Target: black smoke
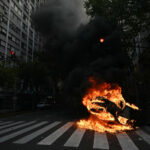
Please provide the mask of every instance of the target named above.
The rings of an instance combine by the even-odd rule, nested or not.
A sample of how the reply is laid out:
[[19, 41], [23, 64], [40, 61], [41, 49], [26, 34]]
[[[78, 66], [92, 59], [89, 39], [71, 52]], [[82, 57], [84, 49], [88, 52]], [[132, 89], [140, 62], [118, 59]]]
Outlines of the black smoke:
[[[35, 24], [38, 29], [46, 38], [47, 59], [51, 69], [56, 70], [56, 76], [64, 81], [64, 93], [66, 99], [68, 99], [69, 104], [78, 102], [79, 106], [81, 104], [82, 98], [86, 90], [90, 85], [87, 79], [91, 76], [94, 76], [98, 83], [104, 81], [109, 82], [114, 82], [122, 85], [122, 82], [126, 76], [129, 61], [127, 55], [122, 49], [120, 34], [120, 28], [116, 26], [112, 25], [103, 18], [98, 16], [94, 18], [91, 18], [89, 22], [82, 21], [80, 14], [81, 10], [77, 6], [79, 1], [67, 0], [53, 0], [44, 6], [36, 12], [33, 16], [33, 20]], [[100, 38], [104, 38], [104, 43], [100, 43], [99, 40]]]
[[[67, 34], [70, 34], [78, 28], [81, 23], [86, 23], [87, 21], [87, 17], [84, 11], [82, 4], [83, 3], [82, 0], [49, 0], [44, 6], [40, 8], [33, 14], [34, 17], [34, 21], [38, 24], [39, 30], [40, 31], [45, 34], [52, 34], [56, 35], [57, 32], [57, 36], [63, 36]], [[61, 35], [62, 34], [64, 35]]]

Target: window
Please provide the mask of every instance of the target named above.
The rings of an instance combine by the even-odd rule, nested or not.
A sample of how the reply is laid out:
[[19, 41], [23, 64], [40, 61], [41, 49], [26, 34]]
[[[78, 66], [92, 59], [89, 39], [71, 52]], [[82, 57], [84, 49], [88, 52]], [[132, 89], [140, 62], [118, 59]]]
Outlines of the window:
[[17, 0], [17, 1], [21, 7], [23, 5], [22, 0]]
[[1, 29], [1, 34], [6, 35], [7, 32], [6, 29], [2, 28]]
[[26, 15], [24, 13], [23, 18], [23, 20], [26, 22], [28, 22], [28, 19]]
[[2, 22], [6, 25], [7, 25], [7, 18], [3, 16], [2, 18]]
[[11, 51], [11, 45], [9, 43], [7, 47], [9, 51], [10, 49]]
[[24, 40], [28, 40], [27, 39], [26, 33], [25, 35], [22, 31], [22, 37]]
[[21, 48], [23, 49], [27, 48], [25, 46], [25, 43], [23, 42], [21, 42]]
[[21, 17], [21, 13], [22, 14], [20, 9], [19, 8], [18, 13]]
[[21, 11], [16, 4], [12, 1], [11, 2], [11, 7], [14, 8], [14, 9], [21, 17]]
[[14, 37], [16, 36], [10, 33], [8, 37], [10, 41], [14, 42], [15, 44], [19, 46], [20, 42], [20, 40], [16, 37]]
[[10, 35], [8, 36], [9, 40], [13, 41], [12, 40], [12, 34], [8, 34]]
[[11, 7], [15, 8], [15, 4], [12, 0], [11, 3]]
[[21, 25], [21, 19], [12, 12], [11, 13], [11, 18], [20, 25]]
[[27, 25], [23, 23], [23, 28], [26, 32], [27, 30]]
[[25, 5], [24, 3], [24, 9], [27, 14], [29, 13], [29, 10], [26, 5], [28, 4]]
[[8, 8], [4, 3], [0, 3], [0, 11], [1, 9], [0, 13], [5, 16], [9, 15], [8, 14]]
[[5, 41], [1, 40], [0, 41], [0, 45], [4, 47], [5, 47], [5, 43], [6, 45]]
[[20, 30], [15, 24], [11, 22], [10, 25], [10, 29], [17, 33], [18, 34], [20, 34]]

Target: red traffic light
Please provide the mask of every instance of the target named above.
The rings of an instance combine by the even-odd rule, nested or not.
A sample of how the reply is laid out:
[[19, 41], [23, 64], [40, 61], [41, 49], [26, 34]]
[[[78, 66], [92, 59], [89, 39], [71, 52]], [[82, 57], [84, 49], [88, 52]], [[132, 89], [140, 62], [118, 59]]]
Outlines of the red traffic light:
[[16, 54], [15, 53], [15, 52], [11, 50], [10, 53], [12, 55]]
[[104, 42], [104, 38], [100, 38], [99, 42], [100, 40], [100, 43], [102, 43]]

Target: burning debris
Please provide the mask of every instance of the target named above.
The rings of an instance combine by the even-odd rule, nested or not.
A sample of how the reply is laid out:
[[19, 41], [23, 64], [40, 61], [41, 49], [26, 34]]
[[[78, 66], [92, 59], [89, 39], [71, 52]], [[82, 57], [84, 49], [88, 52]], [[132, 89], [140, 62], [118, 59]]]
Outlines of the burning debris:
[[88, 89], [88, 91], [84, 97], [82, 102], [84, 106], [86, 106], [88, 110], [90, 113], [90, 117], [86, 120], [81, 120], [77, 122], [77, 126], [81, 128], [85, 128], [94, 130], [100, 132], [113, 132], [111, 133], [118, 132], [128, 130], [132, 130], [134, 127], [134, 120], [131, 120], [125, 116], [125, 110], [130, 109], [139, 110], [139, 108], [133, 104], [130, 104], [125, 101], [121, 93], [121, 88], [119, 85], [115, 84], [104, 83], [100, 84], [97, 85], [96, 81], [91, 78], [90, 77], [90, 82], [92, 82], [92, 88]]

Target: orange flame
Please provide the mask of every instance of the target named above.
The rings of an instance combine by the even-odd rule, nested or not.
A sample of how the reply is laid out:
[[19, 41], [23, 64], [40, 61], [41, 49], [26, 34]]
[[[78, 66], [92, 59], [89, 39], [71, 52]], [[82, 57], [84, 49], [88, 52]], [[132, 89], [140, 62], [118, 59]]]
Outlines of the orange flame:
[[91, 76], [89, 80], [92, 84], [92, 88], [88, 89], [87, 93], [83, 98], [82, 102], [83, 104], [88, 110], [90, 114], [90, 117], [86, 120], [84, 119], [77, 122], [77, 126], [80, 128], [84, 128], [94, 130], [100, 132], [111, 132], [111, 133], [123, 131], [127, 130], [131, 130], [133, 129], [132, 124], [134, 121], [121, 116], [120, 115], [120, 114], [125, 108], [127, 106], [133, 109], [138, 110], [139, 110], [139, 108], [133, 104], [126, 103], [121, 93], [121, 88], [119, 85], [115, 84], [106, 83], [98, 84], [98, 86], [96, 82]]

